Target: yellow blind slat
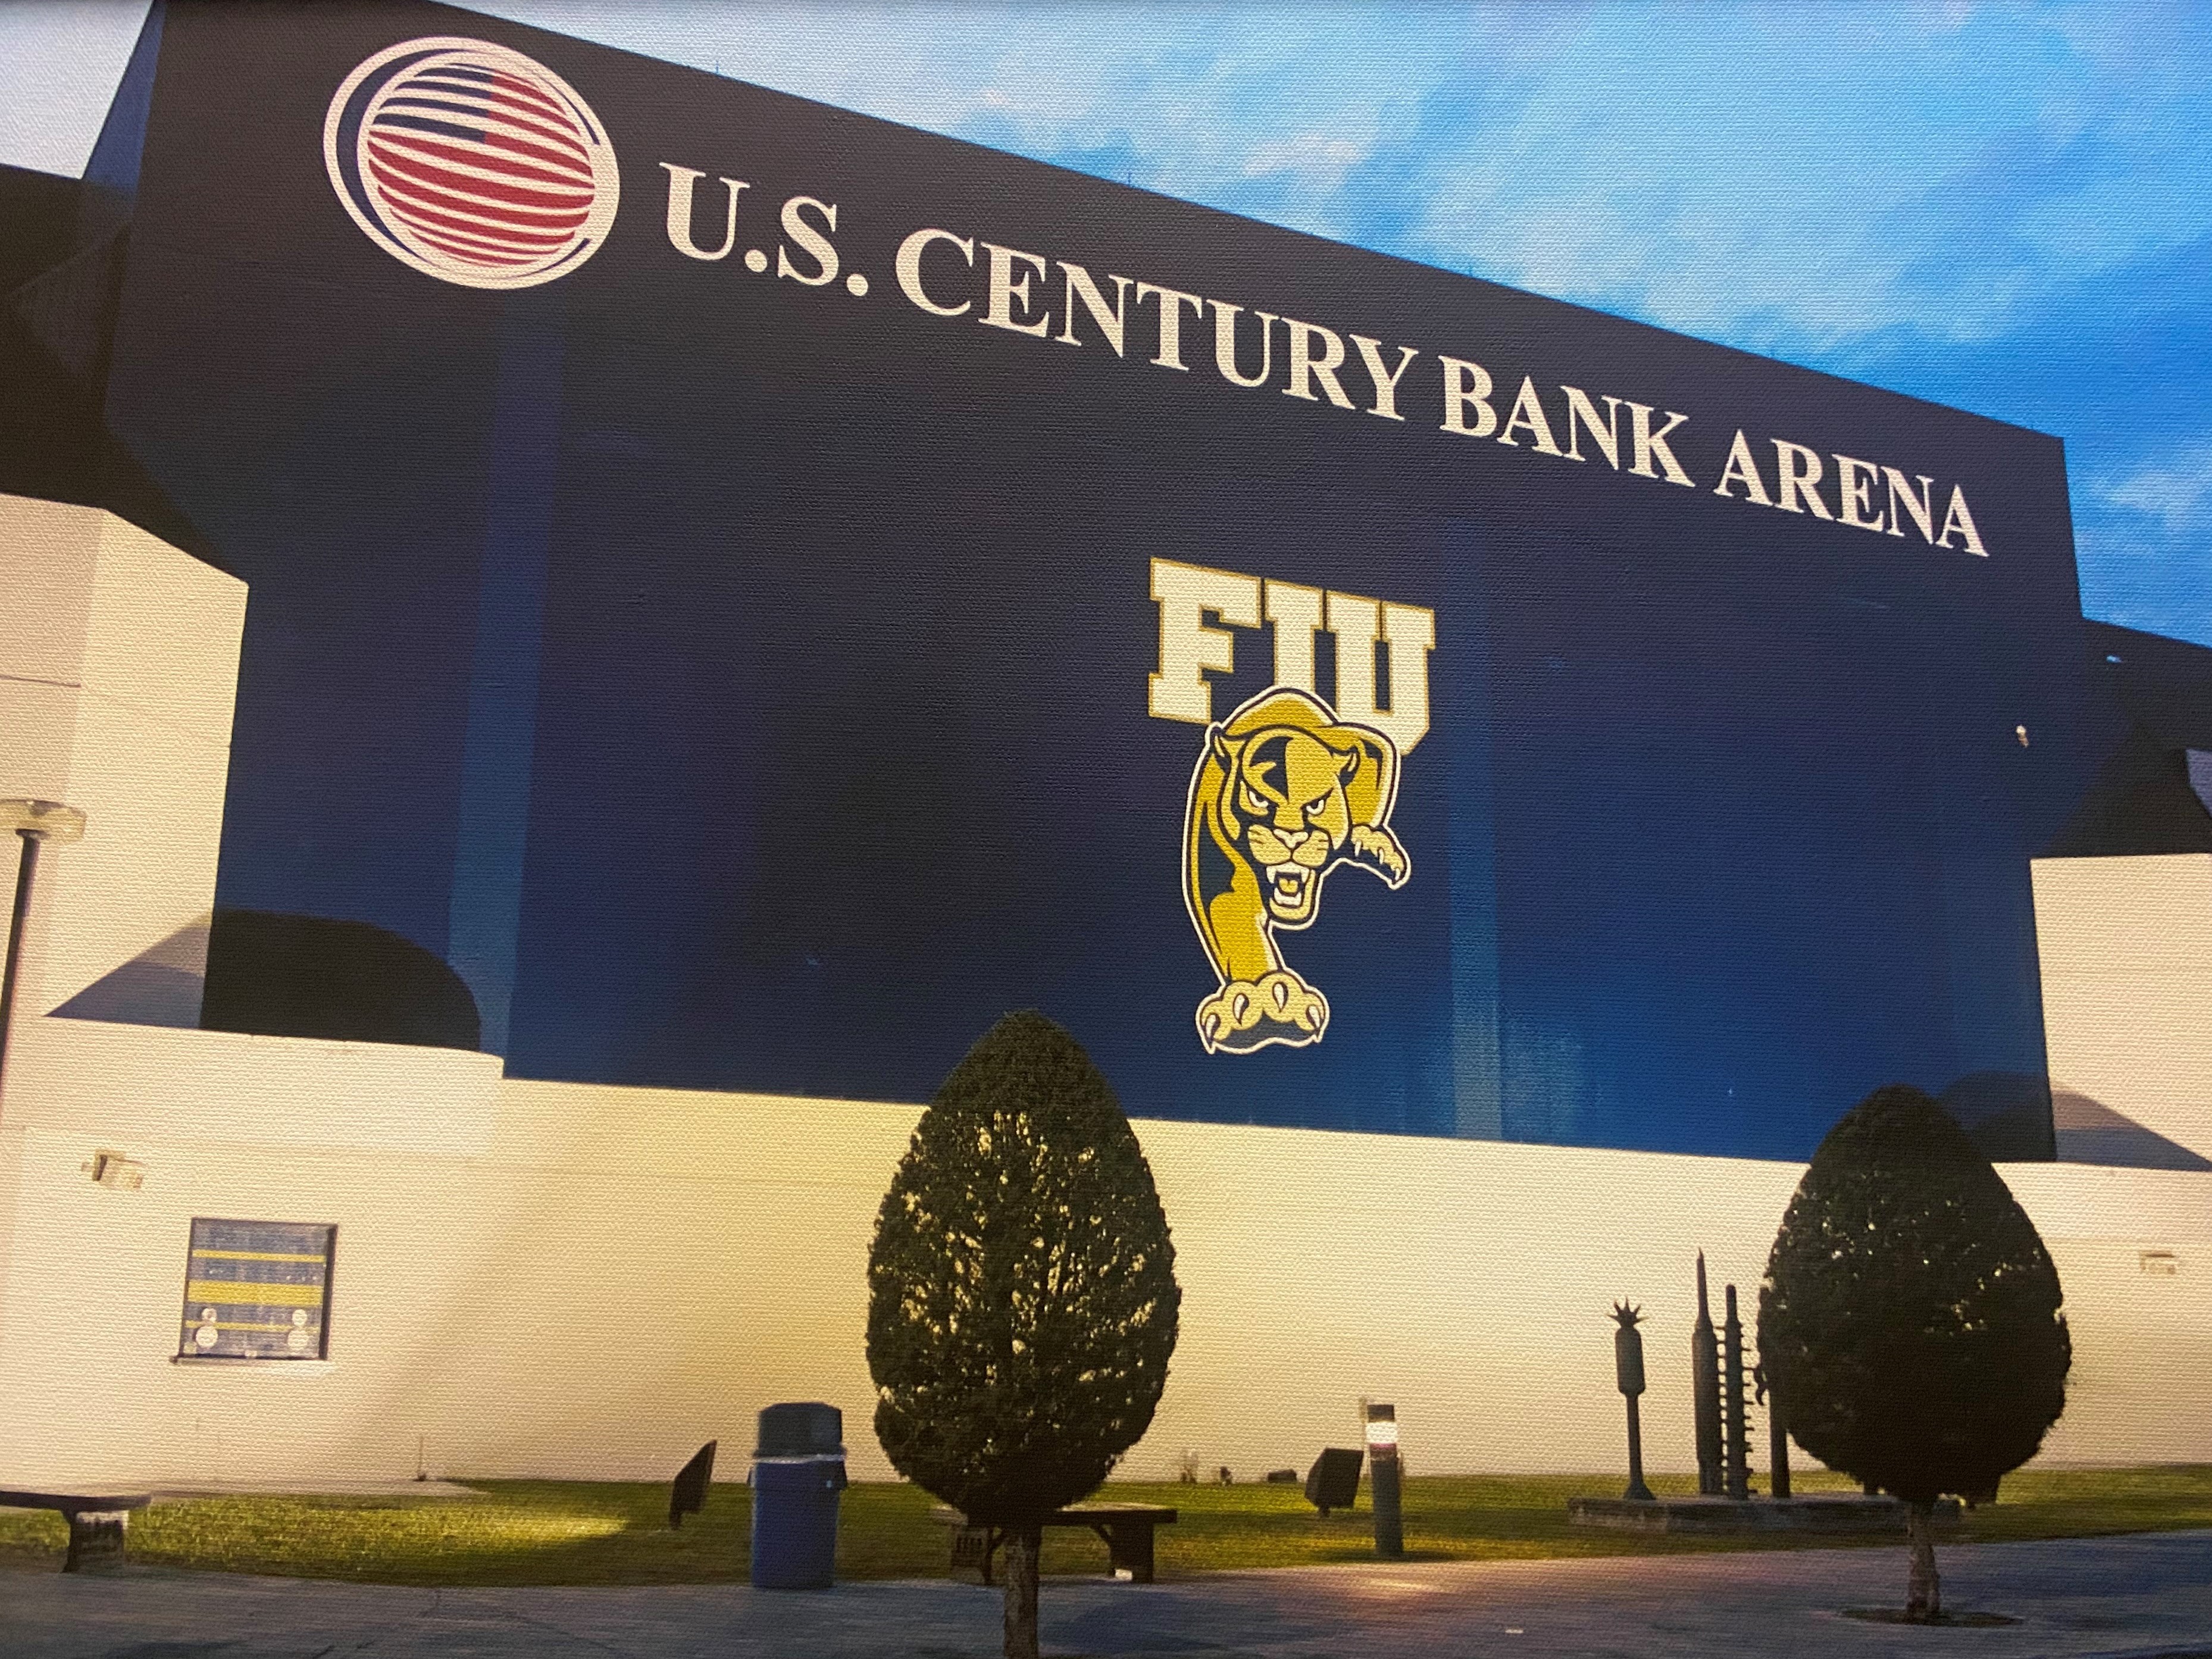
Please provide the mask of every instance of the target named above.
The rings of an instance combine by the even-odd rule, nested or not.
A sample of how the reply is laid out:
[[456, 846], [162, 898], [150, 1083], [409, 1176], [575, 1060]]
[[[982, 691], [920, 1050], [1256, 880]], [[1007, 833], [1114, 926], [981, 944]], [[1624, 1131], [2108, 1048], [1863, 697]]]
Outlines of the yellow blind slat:
[[186, 1287], [186, 1300], [191, 1303], [224, 1305], [291, 1306], [319, 1309], [326, 1297], [324, 1285], [287, 1284], [222, 1279], [192, 1279]]

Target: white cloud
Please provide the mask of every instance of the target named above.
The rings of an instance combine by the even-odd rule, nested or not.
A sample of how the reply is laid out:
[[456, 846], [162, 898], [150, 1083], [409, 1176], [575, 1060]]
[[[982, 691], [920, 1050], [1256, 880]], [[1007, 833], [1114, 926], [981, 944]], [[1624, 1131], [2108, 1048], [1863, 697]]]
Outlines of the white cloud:
[[2212, 436], [2205, 436], [2117, 477], [2096, 481], [2091, 485], [2094, 496], [2106, 506], [2155, 520], [2167, 536], [2179, 537], [2212, 529]]
[[1321, 132], [1306, 132], [1282, 141], [1255, 144], [1246, 154], [1243, 172], [1245, 178], [1257, 178], [1279, 173], [1295, 173], [1312, 182], [1340, 185], [1347, 170], [1368, 159], [1372, 152], [1372, 143]]

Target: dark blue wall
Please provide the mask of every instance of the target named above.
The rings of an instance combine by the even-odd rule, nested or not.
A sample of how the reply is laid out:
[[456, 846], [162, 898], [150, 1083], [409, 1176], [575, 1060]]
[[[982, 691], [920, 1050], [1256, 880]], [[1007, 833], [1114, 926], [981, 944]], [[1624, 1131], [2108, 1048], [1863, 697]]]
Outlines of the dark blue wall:
[[[409, 7], [173, 9], [161, 42], [109, 401], [114, 430], [252, 591], [220, 885], [223, 904], [369, 921], [453, 961], [520, 1076], [915, 1100], [1006, 1008], [1036, 1005], [1071, 1026], [1139, 1115], [1796, 1158], [1873, 1086], [2044, 1072], [2027, 860], [2066, 817], [2091, 761], [2063, 459], [2056, 441], [1603, 316], [485, 18]], [[1319, 1046], [1208, 1056], [1192, 1014], [1213, 982], [1178, 884], [1185, 796], [1201, 729], [1146, 715], [1159, 639], [1147, 573], [1155, 556], [1433, 608], [1432, 730], [1407, 758], [1395, 825], [1415, 871], [1401, 890], [1344, 870], [1287, 954], [1334, 1007]], [[331, 92], [371, 52], [437, 33], [511, 43], [568, 78], [605, 119], [623, 166], [623, 206], [607, 247], [556, 284], [502, 295], [447, 285], [398, 265], [356, 230], [323, 175], [320, 128]], [[1420, 349], [1397, 423], [1280, 395], [1237, 389], [1194, 324], [1184, 374], [1152, 366], [1152, 307], [1136, 313], [1127, 359], [926, 315], [898, 295], [891, 251], [928, 225]], [[1437, 351], [1536, 380], [1556, 425], [1563, 383], [1693, 414], [1674, 441], [1694, 490], [1438, 431]], [[1773, 477], [1772, 437], [1902, 465], [1967, 490], [1989, 557], [1764, 509], [1712, 494], [1736, 426]], [[750, 181], [741, 245], [775, 246], [775, 207], [798, 191], [839, 204], [841, 252], [873, 285], [866, 299], [678, 256], [663, 232], [664, 160]], [[1216, 714], [1267, 684], [1267, 636], [1246, 633]]]

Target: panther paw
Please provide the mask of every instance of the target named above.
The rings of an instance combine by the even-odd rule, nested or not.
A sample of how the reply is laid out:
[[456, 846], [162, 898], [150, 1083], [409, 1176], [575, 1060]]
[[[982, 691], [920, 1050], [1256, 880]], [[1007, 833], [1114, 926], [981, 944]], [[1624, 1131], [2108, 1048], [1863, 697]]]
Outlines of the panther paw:
[[1197, 1006], [1196, 1022], [1202, 1045], [1207, 1051], [1248, 1052], [1271, 1042], [1299, 1047], [1320, 1042], [1328, 1018], [1328, 1004], [1322, 994], [1286, 969], [1264, 974], [1257, 981], [1231, 981]]
[[1354, 859], [1372, 869], [1394, 890], [1402, 885], [1410, 873], [1410, 860], [1401, 843], [1386, 826], [1353, 825], [1349, 836]]

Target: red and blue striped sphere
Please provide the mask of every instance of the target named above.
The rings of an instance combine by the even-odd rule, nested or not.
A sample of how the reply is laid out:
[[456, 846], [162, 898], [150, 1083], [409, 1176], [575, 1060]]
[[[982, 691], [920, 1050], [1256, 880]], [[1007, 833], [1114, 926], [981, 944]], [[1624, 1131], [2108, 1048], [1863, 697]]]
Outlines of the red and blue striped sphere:
[[476, 289], [515, 289], [550, 282], [583, 264], [606, 239], [618, 204], [620, 173], [605, 128], [589, 106], [560, 77], [524, 55], [486, 41], [434, 36], [400, 43], [362, 63], [337, 90], [325, 118], [325, 159], [334, 189], [360, 228], [395, 258], [431, 276]]

